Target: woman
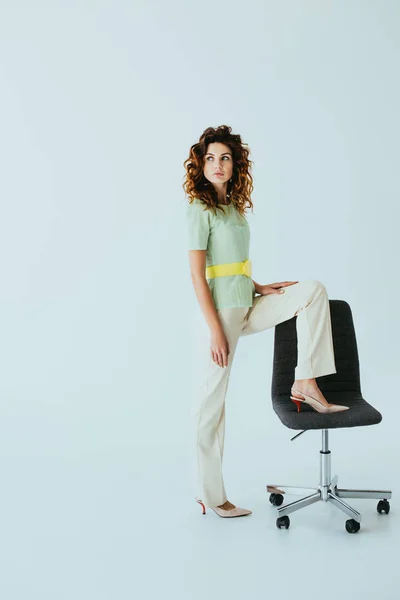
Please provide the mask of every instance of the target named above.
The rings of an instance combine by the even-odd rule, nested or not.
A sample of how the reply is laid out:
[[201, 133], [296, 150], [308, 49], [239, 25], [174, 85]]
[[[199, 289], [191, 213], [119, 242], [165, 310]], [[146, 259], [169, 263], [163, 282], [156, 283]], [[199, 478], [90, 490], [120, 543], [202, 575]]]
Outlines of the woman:
[[210, 343], [201, 350], [208, 355], [196, 395], [195, 416], [196, 421], [198, 478], [199, 495], [196, 499], [205, 514], [207, 505], [222, 517], [234, 517], [252, 514], [250, 510], [237, 507], [228, 501], [222, 475], [222, 465], [225, 423], [225, 399], [231, 366], [239, 337], [262, 331], [297, 316], [298, 360], [290, 397], [300, 411], [301, 403], [307, 403], [318, 412], [331, 413], [349, 409], [344, 406], [329, 404], [318, 387], [315, 377], [336, 373], [334, 357], [328, 296], [324, 285], [318, 281], [286, 281], [262, 285], [252, 280], [249, 253], [250, 231], [245, 215], [245, 207], [253, 207], [250, 197], [253, 187], [248, 150], [239, 135], [233, 135], [229, 126], [206, 129], [197, 143], [191, 147], [189, 157], [185, 162], [186, 174], [184, 189], [190, 201], [186, 211], [190, 270], [196, 296], [210, 332]]

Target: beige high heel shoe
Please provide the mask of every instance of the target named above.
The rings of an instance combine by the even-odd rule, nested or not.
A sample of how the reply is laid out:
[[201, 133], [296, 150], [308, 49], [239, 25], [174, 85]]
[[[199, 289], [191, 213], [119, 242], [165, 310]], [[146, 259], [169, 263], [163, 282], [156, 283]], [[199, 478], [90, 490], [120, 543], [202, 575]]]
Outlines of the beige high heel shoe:
[[293, 386], [290, 393], [295, 394], [303, 397], [301, 398], [297, 397], [293, 395], [290, 396], [292, 401], [297, 405], [298, 412], [300, 412], [300, 407], [303, 402], [311, 406], [316, 412], [321, 413], [332, 413], [341, 412], [349, 409], [349, 407], [341, 405], [331, 404], [327, 407], [318, 400], [302, 392], [297, 391]]
[[[212, 509], [218, 516], [226, 518], [227, 517], [238, 517], [247, 515], [252, 514], [252, 511], [247, 509], [236, 507], [230, 510], [226, 510], [218, 507], [211, 507]], [[196, 502], [198, 502], [202, 507], [202, 515], [206, 514], [206, 508], [203, 502], [197, 497], [195, 497]]]

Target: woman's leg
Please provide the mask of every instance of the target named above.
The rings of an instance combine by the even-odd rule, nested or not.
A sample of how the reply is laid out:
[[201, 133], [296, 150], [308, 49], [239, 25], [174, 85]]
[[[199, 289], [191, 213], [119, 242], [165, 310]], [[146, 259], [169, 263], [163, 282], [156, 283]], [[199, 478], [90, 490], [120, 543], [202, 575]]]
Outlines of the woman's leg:
[[241, 336], [249, 335], [275, 326], [297, 315], [296, 323], [298, 346], [298, 358], [295, 370], [295, 380], [308, 380], [324, 375], [336, 373], [328, 296], [325, 286], [318, 280], [305, 280], [284, 288], [284, 294], [273, 294], [255, 297], [254, 302], [246, 317]]
[[219, 316], [229, 343], [230, 352], [228, 356], [228, 363], [226, 367], [221, 367], [212, 360], [210, 345], [210, 334], [203, 335], [201, 340], [198, 354], [200, 362], [199, 366], [200, 376], [196, 388], [194, 412], [195, 435], [197, 463], [197, 483], [198, 495], [205, 505], [209, 507], [215, 507], [224, 504], [227, 500], [222, 473], [222, 466], [224, 447], [225, 425], [225, 401], [232, 363], [245, 316], [249, 308], [244, 308], [219, 309]]

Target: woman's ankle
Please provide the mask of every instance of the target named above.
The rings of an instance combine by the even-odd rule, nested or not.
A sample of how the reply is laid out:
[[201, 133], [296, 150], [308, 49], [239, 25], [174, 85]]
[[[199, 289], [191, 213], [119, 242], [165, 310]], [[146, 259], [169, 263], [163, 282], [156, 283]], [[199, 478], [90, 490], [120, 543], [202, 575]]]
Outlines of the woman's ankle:
[[298, 379], [294, 381], [293, 386], [294, 388], [301, 389], [315, 389], [318, 387], [315, 378], [311, 379]]

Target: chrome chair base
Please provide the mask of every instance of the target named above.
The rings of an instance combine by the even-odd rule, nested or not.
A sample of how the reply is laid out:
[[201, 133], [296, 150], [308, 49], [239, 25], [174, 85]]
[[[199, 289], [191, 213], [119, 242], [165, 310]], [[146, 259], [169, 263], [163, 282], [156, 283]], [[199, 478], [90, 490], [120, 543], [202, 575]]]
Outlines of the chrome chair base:
[[[276, 504], [278, 515], [277, 526], [280, 518], [320, 501], [330, 502], [359, 524], [361, 523], [361, 514], [347, 503], [342, 500], [342, 498], [350, 498], [377, 499], [385, 501], [392, 497], [392, 492], [388, 490], [365, 490], [337, 488], [338, 478], [336, 474], [331, 480], [331, 453], [328, 447], [328, 430], [322, 430], [322, 448], [320, 452], [320, 482], [318, 487], [314, 488], [309, 488], [280, 485], [266, 485], [267, 492], [274, 495], [273, 500], [279, 495], [291, 494], [305, 496], [290, 503], [280, 506]], [[385, 513], [389, 512], [389, 503], [387, 503]]]

